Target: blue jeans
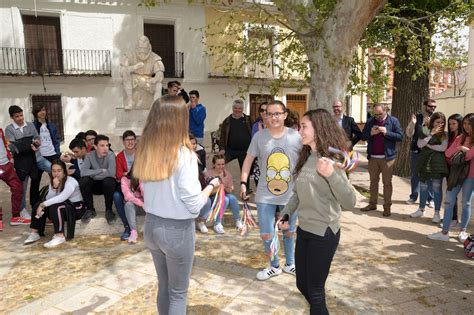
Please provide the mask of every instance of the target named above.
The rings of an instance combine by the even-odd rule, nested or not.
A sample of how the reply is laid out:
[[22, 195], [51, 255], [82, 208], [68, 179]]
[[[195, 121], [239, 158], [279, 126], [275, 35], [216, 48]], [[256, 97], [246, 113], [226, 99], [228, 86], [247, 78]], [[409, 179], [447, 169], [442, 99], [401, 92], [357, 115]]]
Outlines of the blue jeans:
[[420, 199], [419, 208], [424, 209], [427, 204], [425, 203], [429, 201], [430, 185], [432, 190], [435, 207], [435, 211], [439, 212], [441, 208], [442, 198], [442, 179], [430, 179], [425, 182], [420, 182]]
[[[411, 151], [410, 154], [411, 177], [411, 193], [409, 198], [414, 201], [418, 200], [418, 196], [420, 188], [419, 183], [419, 179], [416, 168], [418, 156], [418, 152], [415, 151]], [[431, 186], [431, 182], [429, 182], [428, 185], [428, 197], [427, 201], [429, 202], [434, 199], [433, 198], [433, 190]]]
[[206, 221], [209, 214], [211, 210], [212, 201], [209, 197], [206, 203], [202, 208], [198, 216], [198, 220], [201, 220]]
[[[240, 207], [237, 200], [236, 196], [230, 193], [226, 193], [225, 198], [224, 210], [225, 209], [226, 209], [230, 206], [233, 216], [235, 220], [240, 220]], [[200, 211], [198, 218], [205, 220], [206, 221], [208, 216], [211, 211], [211, 207], [213, 199], [213, 197], [209, 198], [206, 204]], [[218, 217], [215, 223], [216, 224], [217, 224], [221, 223], [222, 219]]]
[[[275, 223], [275, 215], [277, 206], [281, 209], [285, 208], [283, 205], [279, 205], [262, 203], [256, 203], [257, 208], [260, 232], [261, 238], [266, 234], [272, 235], [269, 239], [263, 240], [263, 242], [265, 253], [270, 253], [270, 247], [273, 237], [275, 233], [274, 227]], [[296, 230], [296, 226], [297, 212], [295, 212], [290, 218], [289, 222], [290, 226], [290, 230], [283, 233], [283, 239], [285, 256], [287, 265], [291, 265], [294, 264], [294, 237], [293, 235]], [[276, 257], [270, 261], [273, 267], [279, 267], [279, 259], [280, 258]], [[290, 231], [292, 236], [289, 236], [285, 233]]]
[[443, 221], [443, 231], [448, 233], [453, 211], [454, 205], [456, 201], [456, 197], [462, 188], [462, 206], [461, 225], [461, 229], [465, 231], [469, 222], [471, 215], [471, 201], [473, 196], [474, 188], [474, 178], [468, 178], [464, 180], [463, 185], [459, 185], [455, 187], [451, 190], [446, 192], [446, 203]]
[[113, 194], [113, 201], [114, 203], [120, 218], [123, 224], [125, 229], [130, 229], [129, 226], [126, 215], [125, 210], [125, 204], [123, 195], [121, 191], [116, 190]]

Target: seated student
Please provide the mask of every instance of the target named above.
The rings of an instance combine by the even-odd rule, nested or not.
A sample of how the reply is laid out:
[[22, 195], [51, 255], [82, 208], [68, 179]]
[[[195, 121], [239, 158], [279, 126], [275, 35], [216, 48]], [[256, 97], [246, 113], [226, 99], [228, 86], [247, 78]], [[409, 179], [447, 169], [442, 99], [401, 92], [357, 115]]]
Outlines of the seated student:
[[67, 221], [67, 239], [74, 238], [75, 221], [80, 219], [85, 214], [85, 207], [78, 183], [73, 177], [68, 176], [65, 163], [59, 160], [52, 162], [52, 175], [46, 200], [35, 207], [32, 212], [31, 233], [24, 242], [25, 245], [33, 243], [39, 240], [40, 236], [44, 236], [44, 231], [47, 217], [51, 219], [53, 223], [55, 233], [52, 239], [43, 246], [47, 248], [52, 248], [66, 241], [64, 230], [65, 221]]
[[[233, 216], [236, 221], [236, 228], [240, 230], [243, 226], [240, 216], [240, 208], [236, 196], [232, 194], [234, 188], [232, 175], [225, 168], [225, 156], [220, 154], [216, 154], [212, 159], [213, 167], [205, 173], [206, 178], [210, 176], [217, 177], [218, 175], [221, 179], [222, 185], [224, 185], [225, 195], [225, 203], [224, 207], [226, 210], [228, 206], [230, 206]], [[224, 228], [221, 222], [221, 218], [218, 218], [215, 222], [214, 231], [219, 234], [225, 234]], [[203, 229], [204, 222], [198, 222], [198, 227], [203, 234], [207, 229]], [[207, 213], [200, 214], [200, 217], [205, 217], [206, 219], [209, 212], [208, 210]], [[211, 199], [214, 197], [212, 195]]]
[[95, 144], [95, 139], [97, 136], [98, 135], [96, 131], [92, 130], [89, 130], [85, 132], [85, 140], [88, 152], [89, 152], [95, 149], [94, 142]]
[[[40, 137], [41, 142], [39, 148], [42, 157], [50, 163], [59, 158], [61, 154], [60, 149], [60, 138], [56, 126], [46, 119], [46, 107], [42, 104], [35, 104], [32, 111], [34, 118], [33, 123]], [[39, 191], [43, 170], [39, 166], [38, 175], [36, 178], [31, 180], [30, 190]], [[30, 199], [30, 203], [33, 207], [39, 200], [39, 195], [34, 194], [37, 199]], [[50, 169], [49, 165], [48, 169]]]
[[[13, 122], [5, 128], [5, 135], [10, 144], [10, 149], [13, 154], [15, 170], [22, 184], [23, 190], [21, 202], [21, 211], [20, 216], [26, 219], [32, 219], [26, 208], [26, 194], [28, 183], [28, 178], [36, 179], [38, 175], [38, 169], [40, 166], [42, 170], [50, 170], [50, 162], [41, 157], [39, 150], [40, 143], [40, 139], [33, 123], [25, 121], [22, 108], [16, 105], [9, 106], [9, 114]], [[39, 190], [30, 189], [30, 200], [39, 200]]]
[[[23, 190], [22, 185], [14, 169], [12, 157], [8, 149], [6, 141], [4, 135], [3, 131], [0, 127], [0, 138], [2, 142], [0, 145], [0, 179], [6, 183], [10, 187], [11, 195], [12, 217], [10, 221], [10, 225], [25, 225], [31, 223], [29, 219], [26, 219], [20, 216], [22, 194]], [[2, 209], [0, 206], [0, 231], [3, 231]]]
[[136, 217], [136, 212], [139, 208], [143, 209], [144, 202], [143, 201], [143, 187], [135, 177], [133, 177], [133, 166], [125, 177], [124, 175], [121, 179], [121, 189], [123, 193], [125, 201], [125, 210], [127, 221], [130, 227], [130, 235], [128, 239], [128, 244], [136, 244], [138, 236], [137, 230]]
[[199, 159], [198, 164], [199, 172], [204, 172], [206, 169], [206, 152], [203, 146], [201, 145], [197, 142], [197, 138], [191, 133], [189, 133], [189, 138], [194, 151], [198, 156]]
[[72, 163], [72, 166], [68, 168], [68, 175], [74, 177], [78, 182], [80, 179], [80, 169], [82, 165], [87, 154], [87, 148], [85, 142], [80, 138], [76, 138], [71, 141], [69, 145], [69, 149], [71, 150], [73, 154], [65, 153], [61, 156], [61, 160], [66, 163]]
[[126, 176], [128, 175], [135, 158], [136, 146], [137, 142], [136, 139], [136, 135], [132, 130], [127, 130], [123, 133], [122, 138], [124, 149], [117, 155], [116, 160], [116, 172], [115, 176], [118, 184], [114, 193], [113, 197], [114, 203], [116, 207], [118, 213], [124, 226], [124, 231], [121, 235], [121, 240], [127, 240], [130, 235], [130, 229], [125, 212], [124, 196], [121, 190], [121, 185], [120, 185], [122, 177]]
[[98, 195], [104, 194], [106, 214], [105, 215], [108, 224], [112, 224], [115, 219], [115, 215], [112, 209], [113, 198], [113, 194], [115, 190], [116, 183], [115, 179], [116, 165], [116, 159], [114, 153], [109, 150], [109, 138], [104, 135], [99, 135], [95, 138], [94, 147], [96, 148], [87, 154], [80, 170], [81, 176], [79, 183], [81, 192], [85, 202], [87, 209], [82, 219], [84, 223], [89, 222], [91, 218], [95, 217], [96, 213], [93, 203], [93, 194]]

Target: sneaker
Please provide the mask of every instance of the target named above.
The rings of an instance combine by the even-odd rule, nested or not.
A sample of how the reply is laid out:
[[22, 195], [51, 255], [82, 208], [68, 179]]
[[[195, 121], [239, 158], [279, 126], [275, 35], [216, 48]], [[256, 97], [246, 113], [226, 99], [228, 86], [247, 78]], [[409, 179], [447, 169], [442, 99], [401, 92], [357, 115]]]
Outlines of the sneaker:
[[462, 243], [464, 243], [464, 242], [469, 236], [469, 234], [465, 231], [461, 231], [458, 236], [458, 240]]
[[377, 206], [373, 204], [368, 204], [368, 205], [360, 209], [360, 211], [366, 212], [369, 211], [377, 210]]
[[[456, 220], [451, 220], [449, 227], [449, 229], [455, 228], [459, 227], [458, 221]], [[443, 225], [442, 219], [439, 225], [440, 229], [441, 227], [442, 229]]]
[[424, 210], [423, 210], [419, 208], [418, 207], [417, 211], [414, 212], [410, 214], [410, 217], [414, 218], [423, 217], [424, 215]]
[[81, 219], [82, 222], [87, 224], [88, 223], [90, 222], [91, 218], [95, 217], [95, 211], [94, 211], [87, 209]]
[[31, 232], [28, 237], [24, 242], [24, 246], [25, 245], [31, 244], [39, 240], [40, 239], [40, 235], [39, 234], [35, 232]]
[[223, 225], [221, 223], [214, 225], [214, 228], [213, 228], [216, 233], [219, 234], [223, 234], [225, 233]]
[[106, 210], [105, 216], [108, 224], [111, 225], [114, 223], [116, 217], [114, 213], [113, 214], [112, 210]]
[[237, 230], [241, 230], [243, 228], [243, 224], [241, 220], [239, 219], [240, 220], [236, 220], [236, 228]]
[[124, 232], [121, 234], [120, 239], [123, 241], [125, 241], [129, 239], [131, 232], [129, 228], [125, 228]]
[[136, 244], [137, 242], [138, 235], [136, 230], [134, 229], [132, 229], [130, 233], [130, 235], [128, 239], [128, 243], [131, 244]]
[[282, 273], [282, 269], [279, 267], [276, 268], [272, 266], [269, 267], [257, 273], [256, 278], [261, 281], [267, 280], [268, 279], [272, 277], [280, 275]]
[[448, 234], [444, 234], [441, 230], [440, 232], [438, 232], [428, 235], [428, 238], [432, 240], [445, 241], [449, 241], [449, 236]]
[[53, 223], [51, 219], [47, 219], [46, 224], [46, 225], [50, 226], [54, 224]]
[[65, 238], [64, 236], [60, 236], [54, 235], [52, 239], [48, 242], [44, 244], [44, 247], [47, 248], [52, 248], [57, 246], [65, 242], [66, 242]]
[[435, 211], [432, 221], [434, 223], [439, 223], [441, 220], [439, 211]]
[[296, 276], [296, 271], [295, 264], [289, 265], [285, 264], [285, 266], [283, 268], [283, 272]]
[[20, 215], [21, 217], [26, 219], [31, 220], [31, 216], [25, 207], [22, 211], [21, 209]]
[[3, 231], [3, 222], [4, 221], [0, 220], [0, 231]]
[[208, 230], [205, 224], [206, 223], [202, 221], [197, 223], [198, 229], [199, 229], [201, 233], [206, 234], [204, 233], [208, 233]]
[[407, 200], [406, 203], [407, 204], [411, 205], [416, 203], [416, 200], [415, 199], [411, 199], [411, 198]]
[[10, 221], [10, 225], [14, 226], [21, 225], [29, 225], [31, 222], [31, 220], [20, 216], [21, 217], [12, 217]]
[[432, 200], [428, 202], [427, 206], [430, 208], [434, 208], [435, 204], [434, 206], [434, 201]]

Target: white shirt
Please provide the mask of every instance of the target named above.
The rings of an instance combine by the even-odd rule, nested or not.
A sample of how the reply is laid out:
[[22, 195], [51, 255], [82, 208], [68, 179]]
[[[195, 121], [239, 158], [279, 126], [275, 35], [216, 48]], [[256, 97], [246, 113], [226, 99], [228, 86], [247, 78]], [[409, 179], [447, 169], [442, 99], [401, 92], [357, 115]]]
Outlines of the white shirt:
[[47, 207], [68, 200], [73, 203], [78, 202], [83, 200], [80, 190], [79, 184], [75, 178], [68, 176], [64, 187], [63, 191], [59, 192], [54, 191], [50, 183], [49, 188], [45, 203], [43, 204]]
[[56, 154], [52, 139], [46, 123], [43, 123], [40, 128], [40, 136], [41, 144], [39, 148], [42, 156], [52, 156]]

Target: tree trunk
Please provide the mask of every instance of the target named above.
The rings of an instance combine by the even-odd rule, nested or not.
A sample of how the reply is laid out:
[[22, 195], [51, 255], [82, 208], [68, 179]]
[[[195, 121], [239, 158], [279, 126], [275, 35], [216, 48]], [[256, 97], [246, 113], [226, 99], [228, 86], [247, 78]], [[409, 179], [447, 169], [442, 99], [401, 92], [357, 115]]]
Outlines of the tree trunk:
[[[402, 69], [402, 71], [395, 71], [393, 84], [394, 86], [391, 113], [394, 117], [399, 119], [401, 126], [404, 132], [408, 124], [412, 114], [420, 113], [422, 109], [422, 104], [424, 100], [428, 99], [429, 95], [429, 75], [428, 68], [424, 75], [418, 77], [414, 80], [412, 80], [414, 73], [414, 66], [409, 63], [408, 59], [399, 58], [407, 55], [407, 46], [400, 46], [395, 48], [395, 59], [394, 63], [395, 69]], [[397, 156], [394, 168], [394, 174], [400, 176], [410, 176], [410, 151], [411, 139], [405, 135], [402, 142], [397, 147]], [[429, 58], [429, 49], [427, 49], [427, 58]], [[429, 42], [421, 44], [429, 45]]]
[[[331, 109], [333, 102], [338, 99], [343, 100], [347, 86], [350, 67], [354, 51], [368, 25], [388, 0], [366, 0], [362, 1], [346, 0], [339, 0], [327, 16], [321, 16], [320, 8], [315, 6], [316, 2], [304, 0], [286, 0], [274, 2], [285, 16], [293, 31], [306, 49], [310, 70], [310, 93], [309, 108], [322, 108]], [[301, 10], [302, 6], [306, 10]]]

